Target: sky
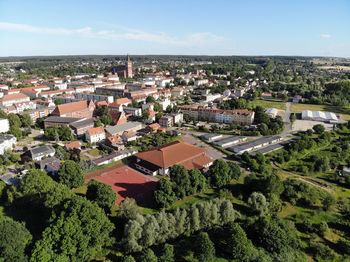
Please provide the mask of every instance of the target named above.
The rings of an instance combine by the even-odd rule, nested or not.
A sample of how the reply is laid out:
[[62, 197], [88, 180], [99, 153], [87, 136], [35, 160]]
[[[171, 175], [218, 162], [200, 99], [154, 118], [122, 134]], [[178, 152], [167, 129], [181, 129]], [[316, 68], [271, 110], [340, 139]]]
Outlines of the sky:
[[88, 0], [0, 0], [0, 56], [73, 55], [97, 54], [102, 55], [147, 54], [194, 55], [284, 55], [350, 57], [350, 0], [209, 0], [135, 0], [131, 1], [107, 0], [94, 1]]

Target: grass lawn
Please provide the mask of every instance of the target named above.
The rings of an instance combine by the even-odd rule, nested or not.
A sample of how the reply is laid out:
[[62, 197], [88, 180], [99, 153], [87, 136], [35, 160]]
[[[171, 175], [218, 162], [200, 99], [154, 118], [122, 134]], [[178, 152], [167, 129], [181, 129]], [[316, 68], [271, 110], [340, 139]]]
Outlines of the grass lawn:
[[72, 189], [73, 192], [77, 194], [80, 194], [85, 195], [87, 190], [87, 185], [83, 185], [83, 186], [76, 188]]
[[267, 108], [275, 108], [283, 110], [286, 110], [286, 102], [283, 101], [279, 99], [267, 99], [261, 100], [263, 99], [257, 99], [259, 100], [250, 101], [248, 105], [250, 107], [262, 106], [262, 107], [266, 109]]
[[98, 149], [96, 148], [94, 149], [88, 150], [87, 153], [92, 156], [97, 157], [101, 156], [100, 155], [100, 153]]
[[83, 160], [87, 160], [91, 159], [87, 156], [82, 154], [81, 156], [80, 154], [80, 159]]
[[204, 192], [200, 193], [185, 197], [185, 198], [176, 202], [170, 207], [167, 209], [183, 208], [187, 208], [191, 206], [193, 204], [197, 202], [200, 202], [209, 200], [215, 198], [217, 195], [214, 190], [215, 189], [209, 189]]
[[291, 106], [291, 111], [294, 112], [300, 112], [304, 110], [318, 111], [322, 111], [333, 112], [339, 114], [343, 120], [350, 120], [350, 107], [341, 107], [329, 105], [324, 105], [306, 104], [296, 103], [292, 103]]

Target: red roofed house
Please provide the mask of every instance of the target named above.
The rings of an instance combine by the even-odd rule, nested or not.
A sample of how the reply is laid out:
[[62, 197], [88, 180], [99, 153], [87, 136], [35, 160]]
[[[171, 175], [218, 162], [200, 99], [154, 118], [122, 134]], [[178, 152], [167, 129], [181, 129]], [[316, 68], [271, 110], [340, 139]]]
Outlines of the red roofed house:
[[123, 107], [126, 106], [131, 103], [131, 100], [127, 98], [119, 98], [121, 99], [117, 99], [112, 103], [108, 105], [109, 109], [112, 110], [123, 111]]
[[28, 102], [30, 101], [30, 97], [24, 94], [20, 93], [16, 94], [14, 94], [4, 95], [0, 100], [0, 105], [4, 107], [10, 106], [14, 104], [26, 102]]
[[83, 100], [83, 101], [74, 102], [65, 104], [58, 105], [52, 113], [53, 116], [65, 117], [76, 118], [92, 118], [95, 107], [94, 102], [90, 101]]
[[75, 149], [79, 149], [79, 150], [81, 149], [81, 145], [79, 141], [73, 141], [71, 142], [66, 144], [65, 147], [65, 148], [67, 151]]
[[125, 112], [122, 112], [113, 110], [109, 110], [109, 114], [110, 113], [112, 117], [112, 121], [114, 124], [115, 125], [119, 125], [123, 124], [127, 122], [127, 116], [126, 118]]
[[98, 127], [90, 129], [85, 133], [86, 140], [90, 142], [91, 143], [95, 143], [105, 139], [106, 138], [106, 134], [104, 128], [102, 127]]
[[206, 149], [182, 142], [176, 141], [171, 143], [145, 151], [139, 153], [135, 155], [137, 157], [136, 168], [148, 174], [153, 175], [168, 175], [170, 170], [173, 165], [183, 165], [188, 170], [195, 168], [201, 169], [209, 167], [213, 163], [213, 159], [212, 159], [206, 155]]

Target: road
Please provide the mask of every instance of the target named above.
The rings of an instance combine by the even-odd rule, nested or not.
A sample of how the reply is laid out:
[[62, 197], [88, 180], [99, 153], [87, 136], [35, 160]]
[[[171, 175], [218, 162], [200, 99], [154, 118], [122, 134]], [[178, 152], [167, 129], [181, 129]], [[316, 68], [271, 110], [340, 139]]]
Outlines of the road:
[[281, 134], [282, 137], [284, 137], [288, 135], [292, 132], [292, 125], [290, 119], [291, 110], [290, 112], [291, 104], [291, 102], [287, 102], [286, 104], [286, 108], [285, 113], [283, 116], [283, 120], [285, 124], [285, 128], [283, 132]]

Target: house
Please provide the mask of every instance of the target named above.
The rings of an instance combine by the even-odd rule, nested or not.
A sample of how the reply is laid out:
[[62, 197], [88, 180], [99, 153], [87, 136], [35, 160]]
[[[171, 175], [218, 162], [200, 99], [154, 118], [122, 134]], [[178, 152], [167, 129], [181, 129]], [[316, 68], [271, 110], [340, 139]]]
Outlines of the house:
[[84, 100], [82, 101], [75, 102], [64, 104], [58, 105], [52, 113], [51, 115], [54, 116], [64, 117], [79, 118], [92, 118], [95, 108], [95, 104], [91, 101]]
[[136, 168], [146, 173], [151, 175], [155, 175], [159, 174], [164, 176], [169, 174], [170, 170], [173, 165], [183, 165], [188, 170], [195, 168], [201, 169], [209, 167], [213, 163], [213, 159], [212, 159], [206, 155], [206, 149], [182, 142], [176, 141], [171, 143], [145, 151], [139, 153], [135, 155], [137, 157], [137, 161], [135, 164]]
[[158, 123], [154, 123], [149, 125], [145, 128], [151, 132], [165, 132], [165, 128], [162, 128]]
[[169, 115], [165, 116], [164, 116], [159, 119], [159, 123], [162, 127], [167, 128], [172, 127], [174, 123], [173, 121], [173, 117]]
[[97, 165], [109, 164], [109, 163], [120, 160], [135, 154], [136, 152], [137, 154], [137, 150], [133, 148], [129, 148], [117, 152], [113, 152], [112, 154], [98, 158], [92, 161]]
[[44, 146], [39, 146], [28, 150], [30, 156], [33, 161], [38, 161], [42, 160], [43, 157], [53, 157], [55, 154], [55, 150], [52, 146], [48, 145], [42, 145]]
[[209, 80], [207, 79], [199, 79], [201, 80], [196, 80], [194, 83], [194, 85], [198, 87], [202, 85], [206, 85], [209, 84]]
[[132, 101], [128, 98], [119, 98], [121, 99], [116, 99], [114, 102], [109, 104], [108, 107], [111, 110], [123, 111], [123, 107], [125, 107], [129, 105]]
[[76, 149], [80, 150], [81, 148], [81, 143], [78, 141], [72, 141], [72, 142], [65, 144], [64, 149], [67, 151]]
[[69, 124], [69, 127], [73, 130], [75, 135], [77, 136], [81, 136], [85, 134], [86, 131], [93, 128], [94, 126], [94, 121], [91, 117], [90, 119], [84, 119], [77, 121], [74, 122]]
[[149, 115], [148, 116], [147, 122], [150, 123], [154, 122], [156, 119], [156, 112], [151, 108], [147, 108], [145, 112]]
[[127, 142], [136, 141], [138, 137], [136, 133], [137, 132], [131, 131], [126, 131], [121, 135], [123, 136], [121, 136], [124, 141]]
[[298, 95], [296, 95], [292, 98], [292, 102], [294, 103], [298, 103], [302, 101], [303, 100], [302, 96]]
[[105, 131], [103, 127], [95, 127], [97, 128], [92, 128], [86, 131], [85, 136], [86, 140], [91, 143], [95, 143], [104, 140], [106, 138], [106, 134]]
[[55, 157], [51, 157], [44, 159], [38, 162], [37, 164], [41, 170], [45, 170], [47, 172], [52, 174], [50, 175], [56, 175], [58, 172], [61, 165], [61, 161]]
[[264, 98], [272, 98], [272, 94], [270, 93], [269, 93], [263, 92], [265, 93], [262, 93], [261, 97]]
[[115, 136], [110, 136], [106, 138], [106, 143], [108, 146], [117, 147], [119, 151], [120, 150], [125, 148], [121, 148], [124, 147], [123, 139], [122, 137], [118, 135], [113, 135]]
[[3, 155], [5, 152], [6, 151], [13, 148], [14, 145], [16, 145], [17, 141], [16, 137], [10, 134], [2, 134], [4, 135], [0, 135], [0, 155]]
[[107, 135], [107, 137], [117, 135], [121, 135], [126, 131], [137, 131], [143, 128], [143, 127], [142, 123], [138, 122], [126, 122], [126, 123], [119, 125], [108, 127], [105, 128]]
[[131, 114], [133, 116], [140, 116], [142, 115], [142, 111], [141, 108], [124, 107], [123, 107], [123, 111], [127, 114]]
[[0, 100], [0, 105], [4, 107], [6, 107], [10, 106], [14, 104], [26, 102], [28, 102], [30, 101], [30, 97], [24, 94], [20, 93], [16, 94], [14, 94], [4, 95]]
[[276, 108], [267, 108], [265, 111], [265, 113], [271, 117], [271, 118], [275, 118], [276, 117], [278, 113], [278, 109]]
[[119, 125], [123, 124], [127, 122], [127, 118], [124, 112], [122, 112], [114, 110], [109, 110], [109, 114], [110, 113], [112, 117], [112, 121], [114, 124], [115, 125]]
[[5, 133], [9, 131], [9, 123], [8, 119], [0, 119], [0, 133]]

